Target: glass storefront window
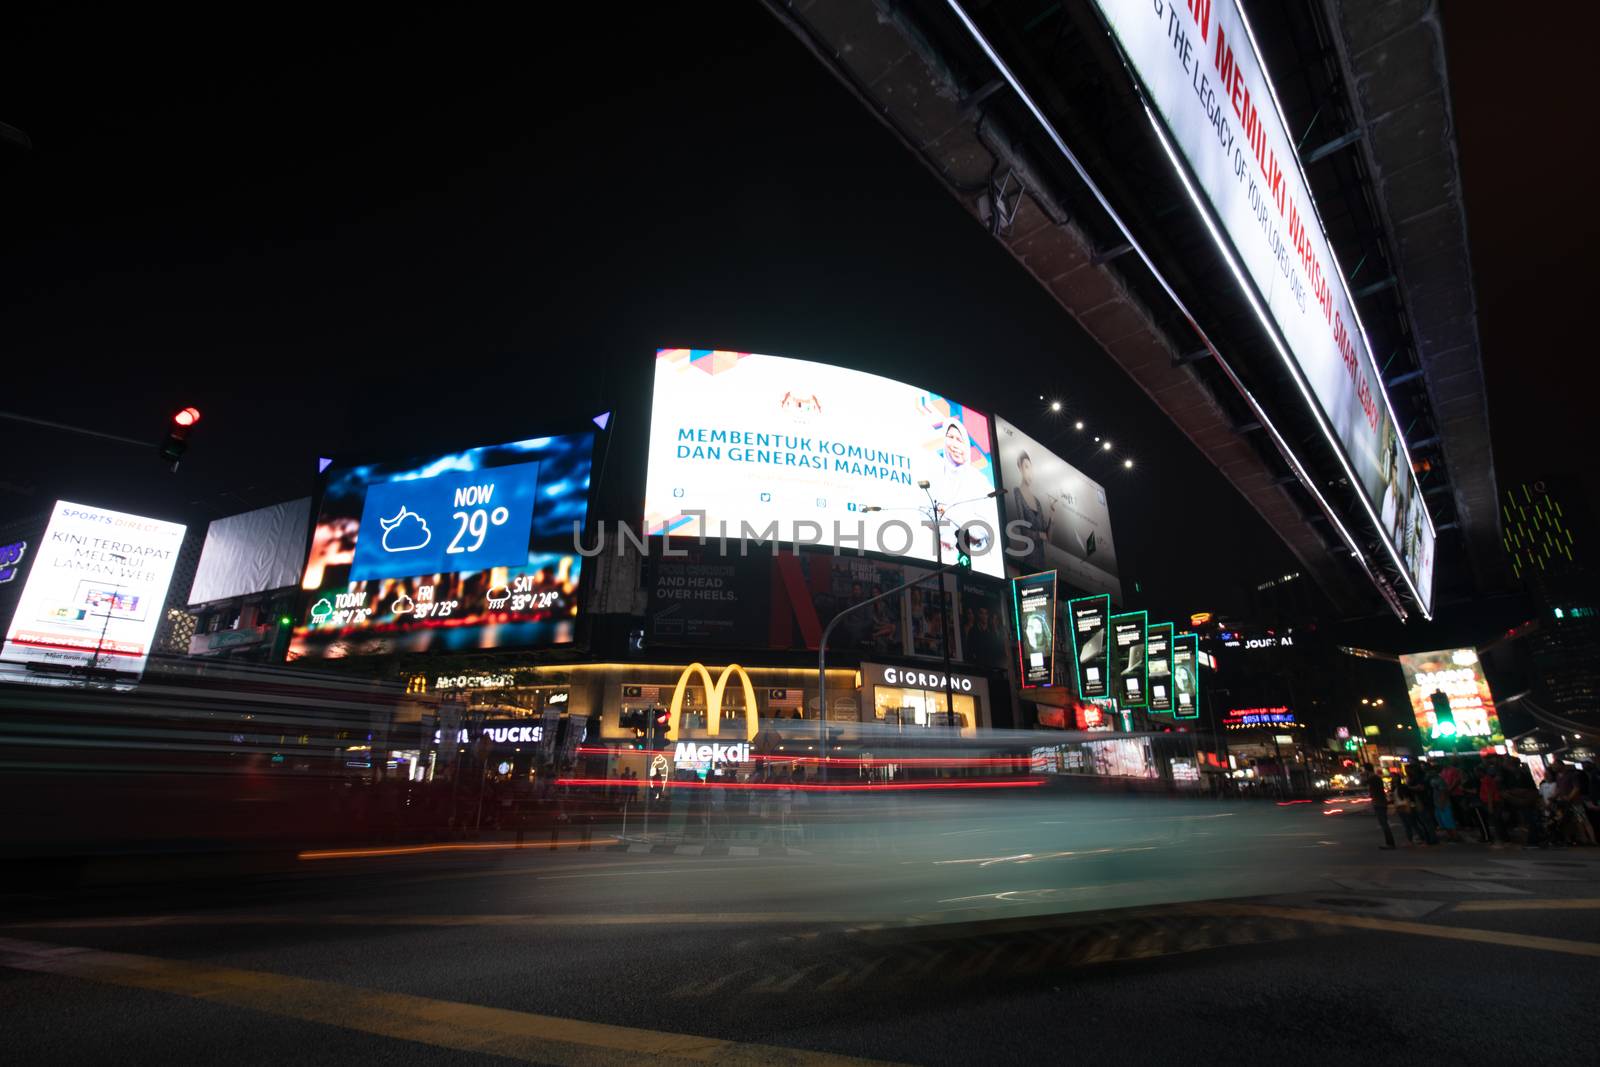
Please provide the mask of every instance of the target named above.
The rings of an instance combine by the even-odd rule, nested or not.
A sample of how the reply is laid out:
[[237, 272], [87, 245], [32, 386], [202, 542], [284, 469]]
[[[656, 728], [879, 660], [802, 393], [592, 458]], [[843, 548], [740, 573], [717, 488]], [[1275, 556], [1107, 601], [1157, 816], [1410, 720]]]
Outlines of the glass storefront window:
[[[876, 686], [874, 690], [874, 715], [877, 720], [909, 726], [933, 726], [933, 716], [947, 709], [945, 691], [898, 687]], [[972, 695], [954, 694], [954, 710], [962, 720], [963, 729], [971, 729], [976, 727], [976, 700]]]

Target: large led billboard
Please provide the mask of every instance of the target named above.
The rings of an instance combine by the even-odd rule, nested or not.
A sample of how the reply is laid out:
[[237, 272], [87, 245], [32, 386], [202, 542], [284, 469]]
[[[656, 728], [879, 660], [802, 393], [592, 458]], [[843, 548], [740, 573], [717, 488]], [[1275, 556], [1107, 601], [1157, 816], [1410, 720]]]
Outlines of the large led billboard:
[[[965, 527], [976, 536], [973, 569], [995, 577], [1004, 577], [988, 417], [932, 392], [865, 372], [797, 359], [732, 351], [661, 349], [656, 354], [645, 507], [645, 530], [651, 535], [751, 537], [864, 550], [931, 561], [955, 559], [957, 530]], [[937, 548], [929, 512], [929, 494], [939, 505]]]
[[168, 587], [185, 532], [182, 524], [57, 500], [12, 617], [3, 648], [3, 660], [35, 668], [24, 678], [39, 681], [62, 680], [66, 677], [51, 672], [87, 666], [136, 677], [143, 672], [162, 615]]
[[575, 522], [581, 528], [586, 518], [594, 435], [577, 434], [525, 440], [391, 463], [331, 467], [301, 585], [308, 595], [305, 610], [290, 640], [289, 659], [563, 644], [574, 640], [581, 558], [573, 552]]
[[[1501, 740], [1501, 728], [1489, 685], [1476, 652], [1468, 647], [1402, 655], [1399, 657], [1415, 719], [1424, 736], [1430, 739], [1454, 736]], [[1448, 700], [1453, 729], [1447, 724], [1442, 730], [1432, 697], [1436, 693], [1443, 693]]]
[[1122, 594], [1105, 488], [1005, 420], [996, 417], [996, 449], [1008, 528], [1028, 537], [1031, 546], [1027, 554], [1008, 557], [1015, 573], [1029, 573], [1055, 567], [1070, 587], [1086, 592], [1107, 594], [1120, 604]]
[[1201, 210], [1217, 222], [1211, 229], [1262, 321], [1280, 339], [1279, 354], [1361, 493], [1371, 523], [1381, 531], [1425, 613], [1431, 612], [1434, 530], [1361, 321], [1298, 161], [1295, 138], [1287, 126], [1238, 0], [1156, 4], [1094, 0], [1159, 117], [1159, 130], [1176, 166], [1179, 154], [1194, 182], [1184, 179]]

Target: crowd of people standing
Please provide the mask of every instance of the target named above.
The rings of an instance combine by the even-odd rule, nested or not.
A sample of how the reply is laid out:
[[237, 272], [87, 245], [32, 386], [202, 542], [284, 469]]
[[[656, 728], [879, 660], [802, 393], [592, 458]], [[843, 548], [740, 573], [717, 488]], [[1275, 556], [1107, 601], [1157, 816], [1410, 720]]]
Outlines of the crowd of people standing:
[[1399, 818], [1408, 844], [1425, 846], [1464, 841], [1464, 834], [1484, 844], [1521, 844], [1526, 847], [1595, 845], [1600, 837], [1600, 806], [1594, 801], [1595, 769], [1592, 764], [1574, 764], [1557, 759], [1538, 783], [1526, 763], [1514, 756], [1488, 755], [1471, 759], [1417, 760], [1394, 769], [1386, 775], [1365, 764], [1367, 790], [1382, 828], [1385, 850], [1397, 847], [1388, 816], [1391, 807]]

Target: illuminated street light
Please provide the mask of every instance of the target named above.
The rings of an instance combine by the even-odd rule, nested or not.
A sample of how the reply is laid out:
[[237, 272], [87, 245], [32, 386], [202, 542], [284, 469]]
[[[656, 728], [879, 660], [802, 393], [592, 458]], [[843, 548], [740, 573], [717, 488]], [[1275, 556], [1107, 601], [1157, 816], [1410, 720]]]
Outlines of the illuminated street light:
[[1113, 446], [1111, 441], [1107, 440], [1108, 441], [1103, 442], [1102, 447], [1103, 450], [1107, 451], [1111, 450]]
[[1128, 458], [1124, 460], [1123, 465], [1125, 469], [1132, 469], [1134, 464], [1132, 458]]
[[1075, 424], [1075, 429], [1080, 431], [1084, 429], [1084, 424], [1082, 420], [1078, 420]]
[[1054, 412], [1059, 412], [1062, 406], [1060, 400], [1050, 402], [1050, 409]]

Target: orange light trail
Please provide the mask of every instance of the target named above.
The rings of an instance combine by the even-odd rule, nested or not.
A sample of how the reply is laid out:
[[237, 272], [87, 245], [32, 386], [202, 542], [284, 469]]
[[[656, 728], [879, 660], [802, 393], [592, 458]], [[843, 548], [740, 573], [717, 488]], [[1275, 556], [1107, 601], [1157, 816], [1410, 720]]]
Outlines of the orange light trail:
[[297, 859], [304, 861], [343, 858], [360, 858], [454, 852], [500, 851], [539, 848], [605, 845], [618, 843], [616, 838], [604, 837], [585, 842], [576, 840], [551, 842], [534, 840], [526, 843], [508, 842], [474, 843], [446, 843], [426, 845], [346, 849], [306, 850], [297, 853]]

